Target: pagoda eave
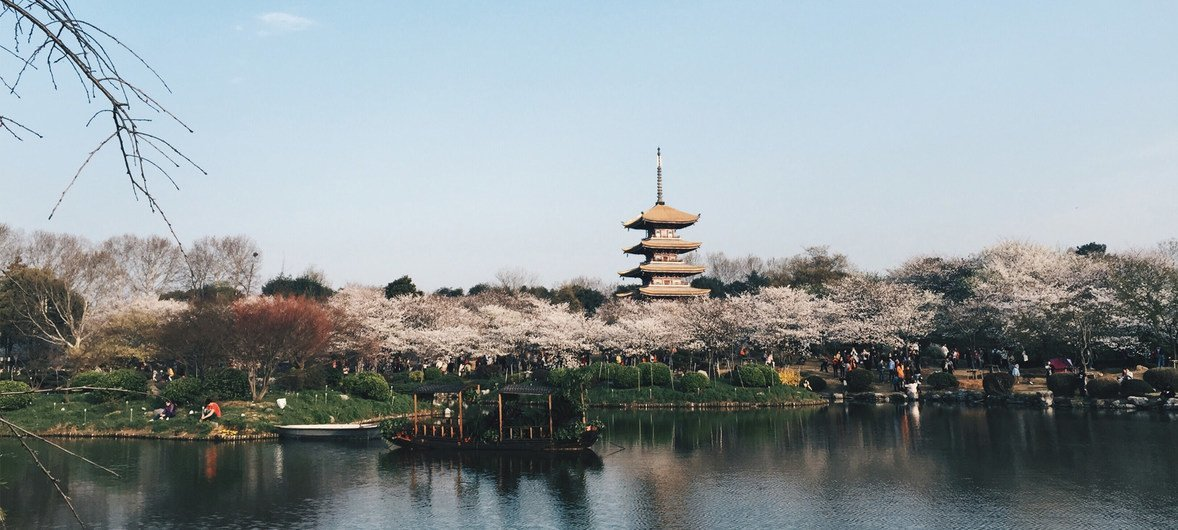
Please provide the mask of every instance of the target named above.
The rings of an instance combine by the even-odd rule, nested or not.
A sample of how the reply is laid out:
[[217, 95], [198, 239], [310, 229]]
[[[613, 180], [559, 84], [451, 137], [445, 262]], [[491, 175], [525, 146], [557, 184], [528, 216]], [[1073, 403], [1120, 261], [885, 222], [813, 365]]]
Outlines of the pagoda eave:
[[702, 274], [706, 270], [704, 266], [700, 265], [691, 265], [680, 262], [652, 262], [641, 264], [638, 268], [641, 272], [652, 274], [681, 275], [691, 275]]
[[662, 297], [693, 297], [706, 296], [710, 294], [710, 289], [690, 287], [686, 286], [648, 286], [639, 288], [639, 291], [643, 296], [655, 298]]
[[696, 242], [677, 240], [650, 240], [648, 239], [630, 247], [622, 249], [624, 253], [642, 255], [649, 252], [664, 251], [670, 251], [678, 253], [683, 253], [692, 251], [697, 249], [703, 244], [700, 242]]

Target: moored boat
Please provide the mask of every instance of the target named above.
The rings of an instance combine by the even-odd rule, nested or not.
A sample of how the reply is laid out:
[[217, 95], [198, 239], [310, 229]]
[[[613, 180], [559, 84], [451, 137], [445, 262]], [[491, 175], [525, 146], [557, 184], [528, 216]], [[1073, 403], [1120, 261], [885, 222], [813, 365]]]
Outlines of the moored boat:
[[[506, 385], [496, 393], [495, 414], [481, 406], [489, 403], [480, 403], [481, 392], [475, 391], [472, 399], [463, 397], [470, 387], [456, 385], [424, 385], [414, 392], [414, 411], [412, 420], [385, 434], [386, 440], [399, 447], [413, 449], [439, 449], [458, 450], [563, 452], [588, 450], [597, 440], [600, 434], [599, 426], [586, 420], [583, 415], [579, 418], [558, 418], [554, 410], [555, 391], [551, 387], [529, 384]], [[433, 398], [440, 395], [444, 408], [442, 412], [433, 411], [426, 415], [419, 413], [419, 397]], [[546, 404], [546, 414], [537, 414], [538, 407]], [[450, 409], [452, 404], [457, 410]]]
[[280, 438], [299, 439], [372, 440], [380, 438], [380, 425], [376, 423], [366, 424], [312, 424], [276, 426]]

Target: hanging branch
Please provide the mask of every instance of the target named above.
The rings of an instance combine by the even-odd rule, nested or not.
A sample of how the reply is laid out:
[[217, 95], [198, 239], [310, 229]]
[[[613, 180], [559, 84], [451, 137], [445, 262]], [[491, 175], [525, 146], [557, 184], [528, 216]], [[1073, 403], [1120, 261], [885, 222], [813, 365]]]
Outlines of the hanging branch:
[[[7, 426], [18, 440], [40, 470], [51, 482], [81, 526], [86, 526], [59, 480], [49, 471], [39, 458], [36, 452], [27, 444], [26, 437], [31, 437], [112, 475], [121, 478], [118, 473], [41, 436], [34, 433], [0, 416], [0, 424]], [[0, 392], [0, 396], [47, 393], [52, 392], [66, 392], [82, 390], [95, 390], [120, 392], [129, 394], [146, 395], [149, 393], [115, 388], [83, 386], [77, 387], [63, 387], [52, 389], [33, 389], [21, 391]]]
[[59, 494], [66, 503], [74, 517], [83, 528], [85, 525], [73, 504], [71, 498], [64, 490], [59, 480], [46, 468], [37, 455], [37, 454], [27, 443], [22, 435], [15, 426], [6, 420], [0, 417], [0, 421], [8, 425], [10, 429], [20, 442], [24, 449], [27, 451], [42, 473], [52, 482]]
[[[132, 111], [132, 102], [165, 116], [191, 133], [192, 129], [146, 92], [122, 76], [106, 46], [111, 44], [129, 54], [144, 67], [170, 92], [166, 83], [146, 61], [113, 35], [75, 16], [65, 0], [0, 0], [0, 21], [10, 14], [15, 18], [12, 48], [0, 45], [0, 49], [20, 61], [20, 69], [12, 79], [0, 78], [10, 94], [20, 97], [17, 90], [26, 72], [44, 65], [53, 87], [58, 88], [56, 71], [64, 63], [81, 84], [88, 102], [96, 101], [106, 107], [93, 115], [87, 125], [100, 115], [109, 114], [111, 131], [88, 155], [63, 190], [49, 215], [51, 219], [76, 181], [98, 153], [108, 146], [116, 145], [121, 157], [123, 171], [131, 186], [132, 195], [145, 199], [151, 211], [160, 216], [188, 262], [183, 246], [170, 220], [148, 185], [156, 174], [161, 174], [174, 188], [180, 189], [164, 167], [191, 167], [204, 174], [208, 173], [168, 141], [142, 128], [143, 124], [151, 122]], [[0, 115], [0, 128], [21, 139], [18, 130], [42, 136], [8, 117]]]

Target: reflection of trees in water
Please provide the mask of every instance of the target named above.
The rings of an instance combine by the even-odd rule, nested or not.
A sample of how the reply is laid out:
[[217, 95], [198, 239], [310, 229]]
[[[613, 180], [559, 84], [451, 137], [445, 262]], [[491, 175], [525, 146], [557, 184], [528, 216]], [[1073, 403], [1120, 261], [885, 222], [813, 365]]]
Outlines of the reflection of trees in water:
[[[65, 441], [68, 447], [123, 474], [119, 480], [50, 452], [41, 453], [50, 469], [65, 482], [85, 519], [109, 526], [348, 526], [353, 517], [371, 515], [365, 524], [397, 519], [409, 526], [457, 526], [466, 523], [513, 527], [547, 524], [581, 527], [623, 522], [629, 526], [767, 526], [784, 521], [807, 527], [816, 519], [794, 521], [788, 517], [837, 518], [850, 514], [984, 517], [987, 513], [1034, 514], [1078, 510], [1092, 521], [1106, 521], [1128, 507], [1135, 511], [1123, 520], [1151, 523], [1143, 514], [1172, 514], [1172, 499], [1178, 498], [1178, 452], [1171, 450], [1175, 416], [1161, 414], [927, 406], [836, 406], [795, 410], [599, 412], [607, 427], [597, 450], [603, 457], [517, 454], [389, 451], [382, 446], [323, 443], [200, 443], [117, 440]], [[0, 439], [0, 498], [13, 528], [72, 525], [72, 517], [31, 463], [14, 457], [16, 441]], [[861, 503], [898, 500], [896, 508]], [[1022, 520], [998, 517], [1015, 527]], [[763, 518], [785, 509], [781, 519]], [[614, 455], [614, 443], [627, 448]], [[919, 524], [937, 526], [928, 517]]]
[[[42, 453], [49, 467], [68, 487], [85, 521], [104, 522], [101, 526], [173, 526], [177, 521], [199, 525], [216, 525], [223, 522], [269, 526], [305, 522], [307, 514], [315, 512], [317, 502], [329, 503], [336, 493], [343, 494], [358, 481], [375, 481], [375, 468], [348, 465], [346, 454], [355, 447], [318, 443], [278, 445], [274, 443], [219, 443], [99, 439], [64, 442], [68, 448], [116, 470], [122, 478], [106, 476], [52, 452]], [[48, 525], [69, 525], [74, 521], [67, 508], [53, 494], [52, 485], [42, 478], [36, 481], [32, 466], [0, 466], [0, 479], [8, 483], [3, 498], [10, 524], [17, 528], [26, 516]], [[12, 488], [15, 479], [8, 476], [11, 471], [17, 473], [20, 488]]]
[[[552, 497], [552, 505], [565, 526], [582, 526], [592, 519], [588, 506], [588, 478], [602, 469], [602, 459], [594, 452], [558, 453], [540, 453], [469, 451], [419, 451], [399, 449], [380, 456], [379, 467], [385, 480], [407, 484], [414, 503], [428, 506], [440, 496], [458, 498], [459, 509], [475, 507], [485, 489], [493, 489], [497, 507], [502, 511], [502, 520], [512, 520], [518, 511], [536, 510], [541, 507], [521, 503], [521, 491], [531, 484], [538, 485]], [[472, 510], [471, 515], [477, 517], [477, 511]]]
[[[1083, 493], [1092, 488], [1123, 493], [1126, 498], [1152, 498], [1155, 504], [1178, 495], [1174, 482], [1127, 479], [1125, 470], [1143, 468], [1142, 462], [1156, 470], [1178, 470], [1178, 454], [1159, 440], [1158, 421], [1169, 421], [1170, 415], [1128, 415], [1117, 417], [1105, 412], [904, 405], [839, 405], [816, 409], [725, 412], [702, 411], [603, 412], [608, 427], [603, 441], [628, 447], [628, 478], [653, 511], [675, 521], [693, 520], [691, 497], [716, 487], [742, 488], [742, 482], [779, 485], [777, 497], [815, 506], [843, 503], [850, 497], [879, 495], [872, 488], [885, 488], [906, 502], [930, 503], [951, 495], [966, 503], [982, 497], [991, 509], [1025, 510], [1060, 510], [1060, 495], [1052, 495], [1040, 477], [1054, 476], [1052, 487]], [[698, 476], [726, 476], [732, 479], [723, 485], [699, 483]], [[665, 517], [651, 523], [669, 524]]]

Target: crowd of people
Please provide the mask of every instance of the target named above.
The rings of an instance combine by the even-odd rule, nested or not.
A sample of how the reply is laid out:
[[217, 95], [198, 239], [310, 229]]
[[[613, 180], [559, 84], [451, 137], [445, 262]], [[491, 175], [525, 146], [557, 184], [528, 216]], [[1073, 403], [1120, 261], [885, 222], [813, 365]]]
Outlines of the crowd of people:
[[820, 360], [820, 372], [832, 373], [841, 383], [845, 384], [848, 372], [860, 368], [875, 371], [879, 383], [891, 383], [894, 391], [903, 392], [909, 390], [908, 385], [919, 387], [921, 382], [920, 361], [920, 352], [914, 348], [903, 348], [891, 353], [877, 352], [871, 348], [860, 349], [853, 347], [848, 350], [839, 350], [829, 358], [823, 356]]

